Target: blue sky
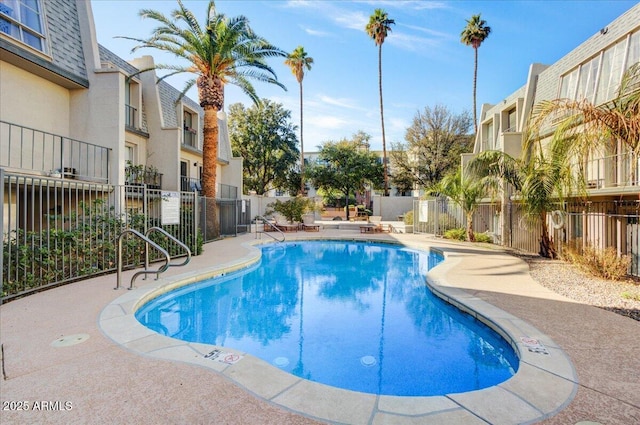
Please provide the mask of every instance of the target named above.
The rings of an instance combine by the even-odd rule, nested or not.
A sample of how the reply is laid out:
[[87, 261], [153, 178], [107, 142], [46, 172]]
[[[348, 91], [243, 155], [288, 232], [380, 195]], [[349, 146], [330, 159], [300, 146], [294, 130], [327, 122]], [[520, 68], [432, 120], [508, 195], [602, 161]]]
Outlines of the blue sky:
[[[216, 0], [217, 10], [229, 16], [243, 15], [248, 18], [254, 31], [288, 53], [301, 44], [316, 63], [304, 76], [304, 134], [305, 152], [314, 151], [323, 141], [349, 138], [360, 129], [371, 135], [371, 149], [382, 149], [378, 88], [378, 49], [363, 29], [375, 8], [383, 8], [396, 23], [383, 46], [383, 90], [387, 147], [392, 143], [404, 141], [404, 135], [416, 112], [426, 106], [445, 105], [454, 113], [472, 110], [473, 49], [460, 43], [460, 34], [471, 15], [481, 13], [493, 31], [479, 49], [478, 104], [499, 102], [524, 84], [531, 63], [552, 64], [637, 3], [623, 0], [591, 1], [420, 1], [382, 0], [375, 1], [283, 0]], [[138, 1], [134, 0], [92, 0], [98, 42], [126, 60], [143, 55], [153, 55], [157, 63], [174, 64], [178, 59], [151, 49], [142, 49], [131, 53], [134, 42], [113, 37], [122, 36], [147, 38], [155, 26], [153, 21], [140, 19], [139, 10], [149, 8], [168, 14], [178, 6], [175, 0]], [[269, 62], [288, 91], [262, 83], [254, 83], [259, 96], [281, 103], [292, 113], [292, 123], [299, 125], [299, 90], [297, 81], [279, 57]], [[234, 86], [227, 86], [225, 93], [225, 108], [237, 101], [249, 106], [252, 101]], [[202, 21], [206, 12], [207, 0], [187, 0], [183, 3]], [[171, 77], [168, 82], [182, 90], [186, 77]], [[191, 91], [188, 95], [197, 101], [197, 92]]]

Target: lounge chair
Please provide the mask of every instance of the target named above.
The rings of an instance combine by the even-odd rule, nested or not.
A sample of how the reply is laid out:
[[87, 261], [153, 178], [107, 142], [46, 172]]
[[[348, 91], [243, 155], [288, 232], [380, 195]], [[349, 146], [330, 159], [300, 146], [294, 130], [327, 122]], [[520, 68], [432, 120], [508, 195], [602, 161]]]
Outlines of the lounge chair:
[[315, 225], [315, 220], [314, 216], [310, 215], [303, 215], [303, 221], [302, 226], [303, 230], [311, 232], [318, 232], [320, 229], [320, 225], [316, 224]]
[[[383, 224], [381, 221], [381, 216], [370, 216], [369, 218], [369, 222], [371, 223], [373, 230], [371, 230], [375, 233], [391, 233], [393, 229], [391, 225], [389, 224]], [[362, 228], [361, 231], [362, 233]]]

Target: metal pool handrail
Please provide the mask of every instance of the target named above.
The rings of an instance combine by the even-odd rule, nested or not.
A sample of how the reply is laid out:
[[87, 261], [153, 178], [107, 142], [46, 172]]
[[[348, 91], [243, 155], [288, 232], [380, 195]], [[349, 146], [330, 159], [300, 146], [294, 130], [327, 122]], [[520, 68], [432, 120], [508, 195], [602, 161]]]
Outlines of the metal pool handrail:
[[261, 215], [256, 216], [256, 218], [263, 220], [263, 226], [268, 225], [278, 232], [279, 232], [282, 237], [282, 239], [281, 240], [277, 238], [269, 233], [267, 233], [263, 230], [264, 231], [259, 232], [257, 227], [257, 222], [256, 225], [256, 235], [259, 233], [262, 233], [267, 235], [273, 239], [278, 242], [284, 242], [286, 238], [285, 234], [274, 224], [270, 222], [264, 217]]
[[[174, 236], [169, 233], [165, 230], [160, 227], [155, 226], [150, 228], [149, 228], [145, 234], [146, 237], [149, 241], [150, 239], [149, 235], [153, 232], [159, 232], [166, 236], [169, 239], [177, 244], [185, 250], [187, 254], [187, 257], [184, 262], [177, 264], [169, 264], [168, 268], [169, 267], [183, 266], [188, 264], [191, 259], [191, 251], [189, 247]], [[148, 249], [145, 249], [145, 270], [149, 267], [149, 262]], [[161, 272], [157, 270], [156, 276], [156, 280], [157, 280]]]
[[148, 245], [150, 245], [161, 253], [165, 258], [165, 263], [158, 270], [152, 271], [147, 270], [148, 264], [145, 264], [145, 270], [136, 272], [132, 277], [129, 289], [134, 289], [134, 282], [137, 277], [142, 274], [154, 274], [158, 275], [168, 269], [170, 261], [170, 255], [166, 250], [151, 240], [143, 234], [133, 229], [125, 229], [118, 238], [117, 265], [117, 285], [114, 289], [119, 289], [121, 285], [122, 263], [122, 242], [124, 237], [128, 232], [139, 238], [145, 242], [145, 258], [147, 258]]

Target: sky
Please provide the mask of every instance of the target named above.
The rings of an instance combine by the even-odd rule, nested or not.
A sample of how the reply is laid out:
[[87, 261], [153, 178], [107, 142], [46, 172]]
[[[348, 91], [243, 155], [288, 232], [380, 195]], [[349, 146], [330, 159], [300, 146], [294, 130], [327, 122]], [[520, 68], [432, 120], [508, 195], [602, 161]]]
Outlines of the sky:
[[[382, 68], [385, 133], [388, 150], [393, 143], [404, 142], [405, 133], [417, 112], [438, 105], [444, 105], [454, 114], [473, 110], [473, 48], [460, 43], [460, 34], [471, 16], [480, 13], [492, 31], [478, 51], [477, 105], [479, 114], [482, 103], [496, 104], [525, 84], [531, 63], [553, 64], [635, 5], [636, 1], [617, 0], [491, 1], [451, 1], [395, 0], [355, 1], [309, 0], [216, 0], [217, 11], [230, 17], [244, 14], [255, 32], [287, 53], [302, 45], [315, 63], [303, 78], [304, 108], [304, 152], [316, 151], [323, 142], [349, 138], [360, 130], [370, 135], [371, 149], [382, 150], [382, 142], [378, 82], [378, 48], [364, 30], [370, 16], [376, 8], [382, 8], [395, 23], [382, 48]], [[141, 9], [157, 10], [168, 16], [177, 6], [176, 0], [91, 0], [98, 42], [124, 59], [129, 60], [144, 55], [153, 55], [156, 64], [177, 64], [179, 59], [153, 49], [130, 50], [138, 43], [117, 37], [148, 38], [156, 25], [155, 21], [138, 17]], [[259, 96], [281, 104], [290, 111], [292, 124], [300, 126], [299, 84], [282, 58], [273, 58], [268, 63], [288, 90], [257, 81], [253, 84]], [[225, 110], [237, 101], [251, 107], [252, 100], [233, 85], [225, 87]], [[204, 23], [208, 0], [184, 0], [185, 6]], [[180, 91], [190, 77], [186, 74], [166, 80]], [[187, 95], [197, 101], [197, 92], [193, 89]]]

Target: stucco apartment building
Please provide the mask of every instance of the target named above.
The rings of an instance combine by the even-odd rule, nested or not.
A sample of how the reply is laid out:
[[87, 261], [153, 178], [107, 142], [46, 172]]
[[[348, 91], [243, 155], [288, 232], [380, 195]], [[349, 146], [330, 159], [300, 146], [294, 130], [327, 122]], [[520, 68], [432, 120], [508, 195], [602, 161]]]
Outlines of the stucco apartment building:
[[[580, 100], [585, 98], [595, 104], [602, 104], [614, 98], [624, 71], [640, 60], [640, 3], [602, 29], [596, 29], [595, 34], [552, 65], [532, 64], [523, 86], [495, 105], [484, 104], [481, 109], [480, 122], [473, 153], [462, 156], [464, 164], [478, 153], [487, 150], [501, 150], [514, 157], [520, 157], [523, 141], [523, 130], [534, 105], [540, 101], [564, 98]], [[619, 252], [635, 254], [636, 262], [640, 247], [637, 216], [640, 197], [640, 159], [631, 155], [619, 142], [613, 151], [591, 157], [585, 166], [589, 199], [587, 203], [575, 204], [568, 203], [564, 224], [549, 219], [550, 230], [555, 232], [556, 241], [568, 242], [577, 240], [599, 247], [614, 246]], [[505, 245], [519, 246], [517, 238], [527, 236], [507, 215], [512, 211], [503, 208], [501, 217], [495, 220], [495, 231]], [[511, 203], [512, 199], [505, 197], [502, 205]]]
[[[55, 184], [47, 183], [63, 190], [65, 182], [108, 185], [145, 184], [149, 187], [169, 191], [196, 191], [201, 188], [199, 181], [202, 169], [202, 107], [187, 97], [179, 98], [181, 92], [164, 81], [158, 82], [154, 71], [138, 72], [153, 65], [153, 57], [145, 56], [127, 62], [98, 44], [90, 0], [0, 0], [0, 167], [5, 174], [53, 179]], [[219, 115], [220, 143], [217, 171], [218, 181], [226, 188], [222, 192], [239, 196], [242, 184], [242, 159], [232, 157], [225, 116], [222, 111]], [[21, 208], [20, 200], [9, 180], [5, 180], [4, 217], [16, 215], [16, 208]], [[5, 219], [4, 231], [8, 230]]]

